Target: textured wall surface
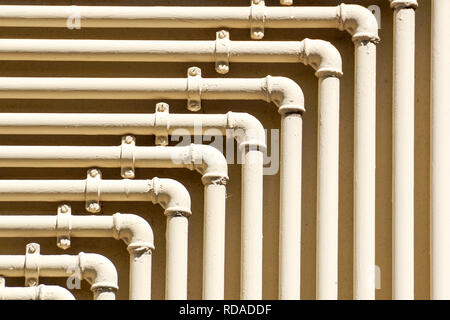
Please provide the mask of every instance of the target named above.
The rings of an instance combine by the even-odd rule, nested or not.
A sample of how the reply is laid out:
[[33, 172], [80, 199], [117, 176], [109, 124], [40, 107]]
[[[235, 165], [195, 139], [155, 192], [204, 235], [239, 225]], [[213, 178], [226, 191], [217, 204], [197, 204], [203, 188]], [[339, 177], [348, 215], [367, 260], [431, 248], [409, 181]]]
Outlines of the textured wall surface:
[[[376, 299], [391, 299], [391, 242], [392, 108], [392, 14], [388, 0], [350, 0], [345, 2], [368, 6], [374, 4], [381, 8], [381, 26], [377, 57], [377, 119], [376, 200], [376, 263], [381, 269], [381, 289], [377, 290]], [[352, 299], [353, 191], [353, 73], [354, 64], [353, 45], [350, 35], [335, 29], [296, 29], [282, 30], [266, 29], [264, 40], [301, 40], [305, 38], [328, 40], [336, 46], [342, 55], [344, 75], [341, 82], [339, 232], [339, 299]], [[429, 299], [429, 89], [430, 5], [428, 0], [422, 0], [417, 11], [416, 42], [415, 199], [415, 299]], [[317, 115], [317, 80], [311, 67], [300, 64], [233, 64], [227, 78], [242, 77], [286, 76], [293, 79], [302, 87], [305, 94], [306, 112], [304, 116], [302, 236], [302, 299], [315, 299], [315, 266]], [[0, 61], [0, 76], [144, 77], [185, 77], [186, 70], [192, 63], [57, 62], [56, 62]], [[210, 29], [181, 30], [173, 29], [88, 29], [72, 30], [60, 28], [3, 28], [1, 38], [129, 39], [214, 40], [216, 30]], [[203, 187], [198, 173], [182, 169], [137, 169], [137, 178], [167, 177], [177, 179], [187, 187], [191, 194], [193, 206], [189, 229], [189, 258], [188, 299], [201, 299], [203, 204]], [[1, 100], [0, 112], [125, 112], [140, 113], [153, 112], [156, 101], [72, 100]], [[278, 237], [279, 175], [264, 176], [264, 265], [263, 299], [276, 299], [278, 284]], [[226, 273], [225, 298], [239, 299], [240, 233], [240, 166], [236, 164], [229, 167], [230, 180], [227, 186], [226, 253]], [[165, 218], [160, 207], [149, 203], [111, 203], [103, 203], [104, 215], [117, 212], [138, 214], [146, 218], [154, 228], [156, 249], [154, 255], [152, 295], [154, 299], [164, 299], [165, 253]], [[72, 248], [63, 253], [93, 252], [105, 255], [116, 265], [119, 273], [119, 299], [127, 299], [129, 259], [124, 243], [111, 239], [88, 239], [72, 238]], [[279, 128], [279, 116], [274, 106], [261, 101], [202, 101], [203, 113], [224, 113], [228, 111], [249, 112], [258, 118], [267, 129]], [[120, 137], [92, 136], [0, 136], [0, 145], [120, 145]], [[71, 1], [0, 1], [0, 4], [121, 5], [184, 5], [199, 6], [226, 5], [247, 6], [250, 1], [198, 0]], [[85, 179], [86, 169], [26, 169], [17, 168], [0, 170], [0, 179]], [[0, 214], [56, 214], [56, 203], [0, 203]], [[23, 254], [29, 239], [0, 239], [0, 254]], [[40, 243], [42, 255], [62, 253], [56, 246], [56, 238], [32, 239]], [[294, 5], [309, 5], [327, 6], [340, 4], [338, 0], [295, 0]], [[222, 77], [215, 72], [213, 63], [196, 63], [202, 69], [203, 77]], [[173, 113], [186, 113], [184, 100], [167, 100]], [[249, 40], [249, 30], [231, 30], [231, 40]], [[89, 285], [84, 282], [81, 290], [73, 291], [78, 299], [91, 299]], [[120, 169], [102, 169], [104, 179], [120, 179]], [[137, 145], [154, 145], [154, 137], [137, 136]], [[72, 203], [72, 213], [79, 214], [84, 213], [84, 203]], [[65, 280], [54, 279], [41, 279], [41, 283], [65, 285]], [[23, 285], [23, 279], [8, 279], [8, 285]], [[266, 5], [280, 5], [278, 0], [266, 0]]]

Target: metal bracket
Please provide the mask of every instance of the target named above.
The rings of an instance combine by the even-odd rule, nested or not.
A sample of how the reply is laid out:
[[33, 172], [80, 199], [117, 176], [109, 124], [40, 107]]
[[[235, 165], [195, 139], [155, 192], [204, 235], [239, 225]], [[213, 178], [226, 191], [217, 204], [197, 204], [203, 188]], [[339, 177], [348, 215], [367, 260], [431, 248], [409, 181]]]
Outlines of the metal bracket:
[[71, 232], [71, 206], [66, 204], [58, 206], [57, 213], [56, 224], [57, 246], [64, 250], [70, 248], [71, 244], [70, 234]]
[[166, 103], [163, 102], [156, 104], [155, 113], [155, 130], [156, 128], [155, 143], [157, 145], [164, 146], [168, 145], [168, 125], [169, 105]]
[[250, 30], [251, 34], [250, 34], [252, 39], [259, 40], [263, 38], [264, 36], [265, 11], [265, 0], [252, 0], [251, 4], [250, 13]]
[[91, 168], [93, 169], [88, 170], [86, 182], [85, 199], [85, 206], [87, 211], [91, 213], [97, 213], [101, 212], [100, 195], [101, 171], [95, 168]]
[[225, 74], [229, 72], [229, 63], [230, 47], [230, 43], [229, 32], [225, 30], [221, 30], [216, 33], [215, 50], [215, 71], [221, 74]]
[[194, 112], [201, 110], [201, 89], [202, 91], [201, 83], [201, 69], [197, 67], [189, 67], [187, 74], [187, 93], [188, 97], [187, 104], [187, 109]]
[[25, 260], [24, 270], [25, 278], [25, 286], [33, 287], [38, 285], [39, 275], [40, 245], [36, 243], [30, 243], [26, 245]]
[[280, 4], [286, 6], [291, 6], [293, 4], [293, 0], [280, 0]]
[[121, 150], [120, 154], [121, 176], [127, 179], [131, 179], [135, 178], [135, 141], [136, 141], [135, 137], [131, 135], [127, 135], [122, 137]]

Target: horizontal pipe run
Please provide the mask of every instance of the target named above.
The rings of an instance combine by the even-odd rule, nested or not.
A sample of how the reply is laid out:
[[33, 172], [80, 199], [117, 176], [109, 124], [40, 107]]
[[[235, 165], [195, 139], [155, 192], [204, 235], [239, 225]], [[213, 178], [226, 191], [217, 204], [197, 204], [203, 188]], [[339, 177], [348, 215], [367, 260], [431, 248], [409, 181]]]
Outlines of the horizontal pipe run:
[[68, 290], [64, 288], [59, 286], [49, 285], [44, 285], [40, 285], [35, 287], [0, 287], [0, 300], [75, 300], [74, 296]]
[[34, 274], [33, 278], [29, 278], [33, 283], [37, 282], [39, 277], [69, 277], [78, 269], [82, 278], [91, 284], [91, 291], [93, 291], [95, 300], [115, 300], [115, 293], [118, 289], [117, 272], [115, 267], [110, 260], [101, 255], [81, 252], [77, 255], [40, 255], [39, 251], [31, 251], [31, 248], [38, 248], [38, 244], [29, 244], [27, 247], [27, 255], [0, 255], [0, 274], [5, 277], [26, 277], [30, 273]]
[[[138, 216], [130, 214], [121, 214], [117, 213], [112, 216], [71, 216], [68, 205], [64, 205], [65, 212], [61, 212], [62, 205], [59, 208], [59, 214], [52, 216], [14, 215], [4, 215], [0, 216], [0, 237], [16, 238], [17, 237], [59, 237], [57, 245], [61, 247], [61, 243], [60, 235], [64, 234], [62, 239], [66, 245], [65, 250], [70, 246], [70, 237], [110, 237], [123, 240], [128, 247], [130, 255], [130, 271], [130, 300], [150, 300], [151, 294], [151, 252], [154, 248], [154, 243], [153, 232], [150, 226], [145, 220]], [[132, 271], [138, 266], [142, 266], [138, 273]], [[65, 225], [61, 226], [64, 221]]]
[[[348, 31], [352, 36], [378, 37], [378, 26], [376, 20], [367, 8], [358, 5], [318, 6], [266, 7], [262, 1], [248, 7], [184, 7], [170, 6], [164, 7], [156, 6], [124, 7], [102, 6], [24, 6], [4, 5], [0, 6], [0, 26], [7, 27], [53, 27], [80, 28], [187, 28], [253, 28], [258, 26], [261, 32], [266, 28], [335, 28]], [[252, 37], [259, 39], [263, 37], [252, 30]], [[258, 12], [263, 15], [263, 19], [259, 18]]]

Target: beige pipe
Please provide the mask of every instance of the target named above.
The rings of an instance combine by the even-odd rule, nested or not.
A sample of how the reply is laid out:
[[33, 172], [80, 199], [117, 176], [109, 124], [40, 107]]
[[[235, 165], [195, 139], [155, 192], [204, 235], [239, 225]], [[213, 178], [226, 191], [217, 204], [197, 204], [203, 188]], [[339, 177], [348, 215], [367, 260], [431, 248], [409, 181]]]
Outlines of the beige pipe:
[[415, 28], [415, 10], [418, 6], [417, 1], [405, 0], [391, 0], [391, 6], [394, 11], [394, 44], [393, 87], [393, 217], [393, 299], [414, 300], [414, 104]]
[[62, 205], [58, 207], [58, 215], [54, 216], [14, 215], [4, 215], [0, 216], [0, 237], [58, 237], [57, 246], [63, 249], [67, 249], [70, 245], [70, 237], [112, 237], [116, 239], [120, 239], [124, 241], [130, 254], [130, 287], [129, 291], [131, 300], [150, 300], [151, 296], [151, 274], [152, 252], [154, 249], [154, 241], [153, 232], [147, 221], [136, 215], [115, 213], [113, 216], [72, 216], [70, 206], [66, 205]]
[[[10, 167], [122, 167], [122, 172], [134, 176], [134, 170], [123, 166], [123, 162], [134, 168], [186, 168], [200, 172], [205, 186], [204, 269], [204, 297], [210, 299], [223, 299], [224, 292], [225, 236], [225, 219], [226, 181], [228, 180], [226, 159], [221, 152], [212, 146], [191, 144], [183, 147], [165, 147], [161, 146], [151, 147], [138, 147], [134, 145], [134, 136], [125, 136], [122, 146], [109, 147], [103, 146], [99, 147], [63, 146], [0, 146], [0, 166]], [[129, 153], [128, 157], [124, 157], [125, 149]], [[175, 239], [173, 243], [182, 243]], [[178, 263], [172, 264], [177, 268]], [[129, 157], [131, 162], [127, 162]], [[173, 242], [168, 241], [168, 245]], [[140, 279], [136, 279], [138, 284]], [[256, 208], [251, 210], [260, 210]]]
[[[118, 79], [36, 78], [0, 78], [0, 97], [7, 98], [25, 97], [29, 98], [102, 98], [107, 97], [147, 99], [156, 98], [190, 98], [190, 77], [186, 79]], [[198, 68], [191, 68], [188, 75], [196, 79], [194, 92], [196, 99], [188, 102], [188, 109], [199, 110], [201, 98], [210, 99], [261, 99], [274, 102], [279, 108], [279, 112], [289, 118], [304, 110], [303, 95], [300, 88], [291, 80], [280, 77], [267, 77], [263, 79], [202, 79]], [[312, 66], [316, 71], [316, 75], [319, 79], [319, 109], [323, 110], [324, 116], [319, 122], [323, 134], [319, 134], [319, 154], [328, 154], [330, 149], [337, 149], [339, 142], [339, 132], [334, 129], [339, 127], [339, 117], [334, 115], [339, 114], [339, 78], [342, 74], [340, 53], [326, 41], [304, 39], [296, 50], [295, 59]], [[320, 183], [331, 176], [334, 182], [338, 180], [338, 154], [333, 152], [328, 161], [319, 162], [325, 170], [319, 170], [318, 179], [320, 185], [319, 191], [318, 218], [325, 224], [332, 224], [325, 229], [336, 229], [331, 236], [326, 235], [318, 237], [320, 244], [317, 249], [327, 248], [331, 249], [337, 241], [337, 225], [335, 221], [338, 214], [338, 206], [337, 202], [338, 190], [337, 186]], [[292, 272], [280, 275], [280, 299], [300, 299], [300, 279]], [[318, 297], [325, 299], [337, 299], [337, 286], [336, 281], [321, 280], [330, 276], [318, 272], [319, 288]], [[281, 203], [280, 216], [301, 215], [301, 202], [296, 200], [294, 196], [281, 197], [288, 203]], [[259, 49], [242, 42], [236, 42], [237, 52], [255, 52], [259, 54], [268, 55], [263, 49], [275, 51], [265, 44]], [[291, 257], [297, 257], [296, 265], [300, 265], [300, 252], [293, 253], [294, 249], [300, 251], [300, 243], [292, 248], [292, 241], [283, 242], [285, 238], [281, 237], [281, 255], [289, 249]], [[292, 187], [301, 183], [301, 169], [295, 168], [299, 176], [285, 175], [283, 170], [280, 178], [281, 184], [286, 183]], [[319, 259], [317, 263], [327, 265], [329, 269], [337, 269], [337, 253], [331, 253], [332, 259]], [[285, 139], [302, 138], [298, 128], [290, 127]], [[293, 144], [287, 152], [301, 153], [301, 140], [297, 146]], [[291, 171], [292, 166], [300, 166], [301, 162], [287, 162], [289, 166], [287, 172]], [[299, 185], [293, 188], [282, 187], [281, 190], [301, 190]], [[324, 214], [324, 206], [333, 211]], [[300, 227], [297, 232], [294, 238], [300, 238]], [[280, 256], [280, 265], [285, 259]], [[288, 221], [293, 217], [287, 218], [280, 218]], [[294, 289], [281, 289], [288, 286]], [[327, 172], [328, 177], [321, 172]], [[296, 221], [302, 221], [297, 216]], [[322, 256], [327, 256], [326, 251]], [[317, 270], [325, 269], [321, 267]]]
[[81, 277], [90, 284], [95, 300], [115, 300], [115, 293], [118, 289], [117, 278], [117, 272], [112, 262], [103, 256], [98, 254], [81, 252], [77, 255], [41, 255], [39, 245], [35, 243], [31, 243], [27, 245], [27, 250], [25, 255], [0, 255], [0, 275], [7, 277], [25, 277], [27, 286], [32, 286], [37, 285], [39, 277], [68, 277], [72, 275], [73, 271], [78, 270]]
[[[149, 201], [160, 204], [165, 210], [168, 220], [173, 216], [183, 216], [186, 222], [191, 213], [190, 208], [190, 197], [185, 187], [175, 180], [154, 178], [150, 180], [102, 180], [100, 172], [96, 169], [91, 169], [87, 180], [4, 180], [0, 190], [0, 201], [85, 201], [87, 209], [91, 212], [98, 212], [100, 208], [100, 201]], [[187, 293], [187, 278], [183, 278], [174, 288], [175, 292], [169, 291], [167, 297], [168, 299], [179, 298], [186, 299]], [[188, 248], [184, 243], [175, 243], [173, 250], [177, 251], [176, 255], [188, 255], [182, 251]], [[187, 269], [187, 260], [179, 261], [178, 268]], [[167, 278], [179, 277], [177, 274], [166, 274]], [[168, 271], [179, 272], [174, 268], [167, 268]], [[172, 224], [167, 224], [168, 229]], [[187, 233], [187, 222], [185, 226]]]
[[450, 147], [449, 143], [450, 131], [450, 92], [449, 88], [450, 60], [450, 2], [446, 0], [432, 0], [432, 9], [431, 37], [432, 41], [431, 58], [431, 184], [431, 299], [444, 300], [450, 299], [450, 214], [450, 199], [449, 195], [450, 185]]
[[[369, 10], [359, 5], [317, 6], [309, 6], [303, 7], [295, 6], [286, 8], [280, 7], [266, 7], [263, 0], [253, 0], [252, 6], [246, 7], [182, 7], [170, 6], [164, 7], [152, 6], [148, 7], [78, 6], [15, 6], [6, 5], [0, 6], [0, 26], [7, 27], [31, 27], [112, 28], [238, 28], [251, 28], [251, 38], [260, 39], [264, 34], [264, 28], [336, 28], [347, 31], [354, 36], [377, 36], [378, 27]], [[282, 3], [291, 4], [293, 0], [281, 0]]]
[[[66, 134], [70, 132], [76, 134], [115, 134], [119, 131], [125, 130], [129, 133], [144, 134], [171, 134], [180, 129], [186, 130], [189, 134], [193, 134], [196, 130], [201, 130], [202, 135], [208, 129], [218, 129], [225, 135], [227, 129], [232, 129], [240, 148], [258, 148], [261, 155], [266, 146], [264, 129], [259, 121], [254, 117], [245, 113], [237, 113], [229, 112], [224, 115], [204, 114], [200, 115], [188, 114], [173, 114], [157, 112], [155, 115], [103, 114], [100, 118], [94, 114], [63, 114], [50, 116], [45, 123], [35, 118], [28, 118], [21, 113], [19, 119], [15, 113], [9, 115], [26, 126], [30, 125], [29, 130], [19, 130], [21, 134], [35, 132], [50, 134]], [[210, 159], [206, 167], [210, 169], [206, 171], [201, 166], [196, 168], [203, 174], [203, 181], [205, 185], [205, 200], [215, 197], [214, 203], [220, 203], [219, 207], [206, 205], [205, 214], [215, 219], [205, 217], [206, 231], [204, 241], [205, 256], [204, 285], [204, 299], [223, 299], [223, 284], [219, 286], [214, 285], [219, 281], [223, 283], [224, 269], [223, 264], [224, 254], [220, 254], [223, 250], [218, 251], [224, 244], [224, 231], [220, 232], [216, 229], [209, 228], [209, 224], [217, 226], [225, 219], [223, 215], [215, 216], [220, 208], [225, 206], [224, 200], [218, 201], [225, 198], [224, 176], [217, 173], [218, 169], [224, 171], [225, 164], [219, 169]], [[249, 217], [242, 220], [242, 232], [248, 235], [253, 243], [258, 242], [258, 247], [262, 249], [262, 222], [256, 230], [251, 220], [262, 221], [262, 179], [259, 175], [262, 171], [263, 164], [258, 162], [243, 163], [243, 169], [248, 179], [243, 179], [243, 190], [254, 190], [243, 195], [245, 200], [242, 204], [242, 216]], [[254, 269], [247, 268], [242, 280], [242, 294], [247, 291], [253, 278], [262, 273], [262, 256], [257, 253], [263, 250], [248, 250], [242, 239], [243, 261], [253, 261], [253, 265], [257, 265], [260, 272], [256, 273]], [[148, 166], [150, 162], [143, 159], [144, 154], [148, 158], [148, 148], [142, 148], [140, 157], [139, 152], [135, 153], [136, 166]], [[105, 159], [110, 159], [101, 165], [110, 166], [117, 166], [117, 150], [115, 160], [111, 160], [111, 153], [116, 147], [107, 148], [97, 150], [110, 150], [110, 152], [101, 151]], [[18, 147], [19, 154], [13, 152], [12, 157], [24, 158], [26, 162], [27, 147]], [[167, 153], [170, 149], [159, 148], [159, 155], [166, 154], [165, 160], [173, 159]], [[54, 160], [44, 158], [48, 156], [43, 154], [43, 163], [55, 164]], [[221, 259], [210, 263], [208, 257], [217, 255]], [[4, 117], [0, 126], [0, 134], [3, 129], [9, 130], [12, 126], [8, 128], [2, 126]], [[262, 293], [258, 293], [252, 299], [260, 299]], [[82, 152], [76, 151], [77, 157], [83, 158]], [[88, 159], [80, 160], [88, 164], [91, 156], [87, 155]], [[161, 107], [168, 108], [167, 104], [159, 104], [157, 110]], [[32, 147], [30, 158], [36, 157]], [[171, 166], [187, 166], [182, 163]], [[55, 159], [64, 157], [54, 154]], [[6, 161], [5, 165], [9, 164], [14, 165], [11, 161]], [[56, 152], [58, 147], [50, 147]], [[258, 282], [262, 283], [262, 278], [258, 278]], [[197, 158], [197, 163], [204, 163]], [[223, 185], [223, 187], [213, 186], [214, 185]], [[173, 150], [187, 150], [174, 148]], [[197, 128], [201, 122], [201, 128]], [[107, 124], [101, 123], [105, 120]], [[99, 163], [99, 159], [94, 162]], [[87, 151], [92, 149], [83, 149]]]
[[68, 290], [64, 288], [59, 286], [49, 285], [44, 285], [42, 284], [35, 287], [0, 287], [0, 300], [75, 300], [74, 296]]

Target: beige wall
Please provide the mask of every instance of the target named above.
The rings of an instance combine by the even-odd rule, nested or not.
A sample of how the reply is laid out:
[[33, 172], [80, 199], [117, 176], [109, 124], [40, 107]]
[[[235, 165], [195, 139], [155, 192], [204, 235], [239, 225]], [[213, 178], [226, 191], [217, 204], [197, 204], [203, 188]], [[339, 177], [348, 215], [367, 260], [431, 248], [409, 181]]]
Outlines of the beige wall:
[[[392, 90], [392, 15], [388, 0], [351, 0], [347, 2], [365, 5], [377, 4], [382, 8], [381, 41], [378, 47], [377, 68], [377, 94], [376, 263], [381, 269], [381, 289], [377, 291], [377, 299], [391, 299], [391, 196], [392, 116], [391, 108]], [[334, 29], [312, 30], [307, 29], [287, 30], [268, 30], [264, 40], [301, 40], [307, 37], [331, 41], [342, 54], [344, 75], [341, 85], [340, 150], [339, 261], [339, 299], [352, 299], [353, 132], [353, 44], [349, 34]], [[317, 111], [317, 81], [311, 68], [303, 65], [279, 64], [234, 64], [226, 77], [262, 77], [267, 75], [291, 77], [304, 89], [307, 111], [304, 116], [302, 236], [302, 297], [307, 300], [315, 298], [315, 267]], [[429, 299], [429, 86], [430, 0], [421, 0], [417, 15], [416, 98], [415, 217], [416, 232], [415, 261], [416, 299]], [[11, 62], [0, 62], [1, 76], [141, 77], [184, 77], [189, 63], [109, 63], [79, 62]], [[177, 179], [187, 187], [191, 194], [193, 205], [189, 231], [189, 299], [201, 299], [203, 200], [203, 188], [199, 174], [182, 169], [152, 170], [138, 169], [136, 178], [167, 177]], [[83, 29], [79, 30], [32, 28], [2, 29], [2, 37], [14, 38], [147, 39], [215, 39], [215, 30], [155, 30]], [[156, 101], [131, 101], [1, 100], [0, 112], [153, 112]], [[264, 274], [263, 295], [265, 299], [277, 299], [279, 175], [264, 177]], [[226, 298], [239, 299], [240, 219], [240, 165], [231, 165], [227, 192], [226, 273]], [[103, 203], [104, 213], [136, 213], [146, 218], [154, 228], [156, 247], [153, 272], [153, 299], [164, 298], [165, 253], [165, 218], [160, 207], [147, 203]], [[128, 255], [124, 243], [111, 239], [72, 239], [73, 246], [64, 253], [74, 254], [80, 251], [101, 253], [113, 261], [119, 271], [120, 299], [128, 298]], [[229, 110], [249, 112], [258, 118], [267, 129], [279, 128], [279, 117], [275, 107], [260, 101], [203, 101], [203, 113], [223, 113]], [[2, 136], [0, 144], [22, 145], [120, 145], [120, 137], [32, 136]], [[1, 169], [0, 179], [85, 179], [86, 169]], [[56, 205], [50, 203], [0, 203], [0, 214], [56, 214]], [[248, 5], [249, 1], [174, 0], [158, 1], [119, 1], [124, 5]], [[35, 4], [98, 5], [117, 4], [117, 1], [0, 1], [0, 4]], [[1, 239], [0, 254], [23, 254], [25, 245], [30, 239]], [[32, 239], [40, 243], [42, 254], [62, 254], [55, 244], [56, 239]], [[335, 5], [341, 2], [333, 0], [295, 0], [295, 5]], [[212, 63], [197, 63], [205, 77], [218, 77]], [[249, 40], [249, 30], [231, 30], [231, 40]], [[185, 113], [185, 101], [169, 101], [172, 112]], [[120, 179], [120, 169], [103, 169], [104, 179]], [[90, 299], [89, 285], [83, 283], [83, 290], [73, 291], [77, 298]], [[153, 137], [138, 136], [138, 145], [153, 145]], [[84, 214], [84, 203], [72, 203], [74, 214]], [[40, 279], [47, 284], [64, 284], [64, 280]], [[8, 285], [22, 285], [24, 279], [8, 279]], [[278, 5], [278, 0], [266, 0], [266, 5]]]

